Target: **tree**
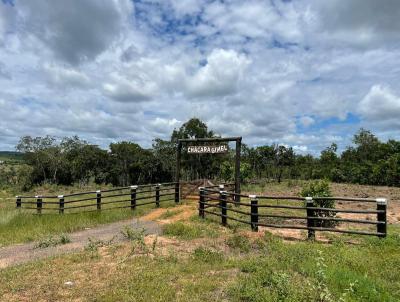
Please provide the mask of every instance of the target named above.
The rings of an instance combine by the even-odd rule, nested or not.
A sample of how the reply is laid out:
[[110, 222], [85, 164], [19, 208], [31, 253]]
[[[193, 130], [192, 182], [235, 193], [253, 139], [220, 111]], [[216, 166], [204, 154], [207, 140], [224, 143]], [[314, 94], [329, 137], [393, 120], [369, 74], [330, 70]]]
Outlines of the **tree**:
[[143, 152], [143, 150], [138, 144], [130, 142], [123, 141], [116, 143], [110, 143], [110, 160], [111, 164], [110, 175], [110, 182], [115, 185], [119, 185], [126, 186], [137, 182], [141, 173], [140, 168], [139, 159]]
[[278, 168], [278, 172], [277, 179], [279, 183], [281, 182], [283, 171], [285, 167], [289, 167], [293, 165], [295, 156], [294, 152], [292, 148], [288, 148], [282, 145], [278, 146], [277, 145], [276, 154], [276, 165]]

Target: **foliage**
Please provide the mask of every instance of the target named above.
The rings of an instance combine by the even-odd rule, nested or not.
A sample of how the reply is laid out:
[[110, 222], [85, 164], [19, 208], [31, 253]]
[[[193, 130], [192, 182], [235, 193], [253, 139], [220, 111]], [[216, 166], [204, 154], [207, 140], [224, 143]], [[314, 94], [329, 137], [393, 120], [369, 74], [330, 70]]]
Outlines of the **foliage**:
[[[301, 196], [306, 197], [333, 197], [329, 187], [329, 182], [324, 180], [314, 181], [309, 183], [304, 186], [300, 194]], [[330, 199], [319, 199], [317, 200], [313, 199], [313, 206], [317, 207], [330, 208], [335, 208], [335, 201]], [[313, 210], [317, 217], [333, 217], [337, 214], [331, 211], [327, 211]], [[334, 221], [324, 220], [315, 221], [317, 227], [321, 226], [326, 227], [334, 226], [336, 224]]]
[[44, 248], [51, 247], [64, 244], [70, 243], [71, 241], [68, 235], [66, 234], [62, 234], [58, 236], [49, 236], [45, 238], [40, 239], [35, 245], [34, 248]]
[[[76, 136], [59, 139], [51, 136], [39, 137], [26, 136], [21, 138], [16, 147], [17, 153], [9, 155], [19, 159], [23, 153], [25, 166], [20, 160], [11, 165], [9, 161], [0, 165], [0, 186], [15, 186], [23, 190], [28, 190], [34, 185], [47, 183], [69, 185], [76, 183], [83, 186], [90, 182], [111, 184], [117, 186], [172, 181], [175, 173], [177, 139], [218, 137], [204, 122], [197, 118], [192, 118], [177, 129], [173, 130], [170, 140], [154, 139], [152, 148], [146, 149], [133, 142], [123, 141], [110, 144], [109, 150], [104, 150], [96, 145], [92, 145]], [[311, 155], [296, 154], [291, 147], [275, 144], [252, 147], [242, 144], [241, 181], [246, 182], [256, 179], [266, 179], [280, 182], [284, 179], [327, 179], [331, 181], [361, 184], [400, 186], [400, 141], [392, 140], [382, 142], [368, 130], [361, 129], [354, 135], [353, 145], [346, 148], [342, 153], [338, 155], [338, 146], [334, 143], [322, 150], [319, 158]], [[182, 151], [181, 173], [182, 179], [190, 180], [202, 178], [230, 181], [234, 179], [234, 165], [235, 151], [231, 150], [226, 154], [188, 154]], [[185, 152], [186, 145], [182, 145]]]
[[174, 222], [176, 223], [171, 223], [164, 226], [163, 231], [164, 235], [176, 237], [181, 239], [188, 240], [196, 238], [207, 237], [215, 237], [218, 235], [218, 231], [214, 227], [205, 225], [200, 228], [198, 225], [194, 225], [181, 222]]

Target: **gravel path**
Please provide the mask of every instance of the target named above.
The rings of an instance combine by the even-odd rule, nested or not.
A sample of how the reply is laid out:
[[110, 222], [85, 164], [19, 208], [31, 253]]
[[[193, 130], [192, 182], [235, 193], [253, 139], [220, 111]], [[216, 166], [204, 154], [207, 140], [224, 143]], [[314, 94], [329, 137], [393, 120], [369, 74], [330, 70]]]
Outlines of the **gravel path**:
[[67, 244], [44, 248], [35, 248], [36, 243], [20, 244], [0, 248], [0, 268], [2, 268], [52, 256], [79, 251], [83, 250], [89, 241], [89, 238], [93, 238], [97, 240], [107, 241], [113, 239], [114, 242], [122, 241], [123, 237], [120, 232], [125, 226], [129, 226], [135, 229], [144, 229], [146, 235], [151, 234], [161, 234], [161, 227], [157, 222], [151, 221], [145, 221], [134, 219], [126, 221], [122, 221], [96, 227], [73, 233], [67, 234], [71, 241], [71, 242]]

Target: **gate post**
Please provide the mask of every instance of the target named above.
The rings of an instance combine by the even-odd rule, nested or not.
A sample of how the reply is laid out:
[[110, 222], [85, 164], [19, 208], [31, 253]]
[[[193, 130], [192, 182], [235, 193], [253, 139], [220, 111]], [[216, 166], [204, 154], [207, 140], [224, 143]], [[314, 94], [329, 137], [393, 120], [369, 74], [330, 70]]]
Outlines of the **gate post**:
[[251, 227], [252, 231], [258, 232], [258, 201], [256, 197], [256, 195], [249, 195], [249, 197], [251, 201]]
[[[242, 138], [241, 137], [236, 139], [236, 149], [235, 172], [235, 192], [236, 194], [240, 194], [241, 192], [241, 187], [240, 189], [241, 183], [240, 167], [241, 155], [241, 142]], [[241, 197], [239, 195], [235, 195], [235, 206], [239, 206], [240, 200]]]
[[97, 190], [96, 193], [96, 198], [97, 210], [101, 210], [101, 190]]
[[204, 206], [205, 198], [205, 194], [204, 187], [199, 187], [199, 217], [203, 218], [204, 220], [205, 216], [204, 214], [204, 210], [205, 204]]
[[381, 223], [377, 225], [377, 232], [382, 234], [378, 235], [381, 238], [385, 238], [387, 234], [387, 200], [384, 198], [378, 198], [376, 199], [377, 205], [377, 210], [381, 212], [377, 212], [377, 221]]
[[139, 186], [135, 185], [130, 187], [131, 189], [131, 210], [134, 210], [136, 207], [136, 191], [138, 187]]
[[220, 199], [221, 217], [221, 221], [223, 226], [226, 226], [227, 224], [227, 204], [226, 200], [227, 196], [226, 191], [220, 191]]
[[22, 201], [21, 197], [17, 196], [16, 197], [16, 208], [21, 208], [22, 202]]
[[315, 219], [314, 219], [310, 217], [315, 217], [315, 213], [313, 209], [310, 209], [310, 207], [313, 207], [313, 198], [311, 197], [305, 197], [306, 203], [307, 222], [308, 234], [308, 239], [314, 240], [315, 238], [315, 230], [311, 229], [311, 228], [315, 226]]
[[64, 214], [64, 200], [65, 200], [63, 195], [60, 195], [58, 196], [59, 200], [59, 214]]
[[156, 203], [156, 207], [160, 207], [160, 184], [157, 184], [155, 187], [156, 191], [155, 193], [156, 195], [155, 194]]
[[178, 182], [176, 183], [175, 184], [175, 203], [179, 203], [180, 199], [180, 183]]
[[42, 199], [40, 196], [36, 196], [37, 212], [39, 214], [41, 214], [42, 210], [42, 204], [43, 206]]

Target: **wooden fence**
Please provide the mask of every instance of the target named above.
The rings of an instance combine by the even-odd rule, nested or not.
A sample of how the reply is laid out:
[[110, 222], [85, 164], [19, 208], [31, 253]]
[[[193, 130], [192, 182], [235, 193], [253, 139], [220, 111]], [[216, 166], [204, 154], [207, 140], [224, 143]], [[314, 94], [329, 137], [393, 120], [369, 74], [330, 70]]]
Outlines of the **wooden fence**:
[[39, 215], [43, 212], [58, 212], [59, 214], [80, 212], [84, 210], [84, 212], [128, 208], [133, 210], [137, 207], [150, 204], [155, 204], [158, 208], [161, 202], [172, 201], [179, 203], [179, 184], [175, 183], [164, 183], [160, 184], [139, 185], [86, 192], [54, 196], [16, 196], [16, 205], [17, 209], [35, 210]]
[[[377, 236], [382, 238], [387, 236], [387, 201], [384, 197], [375, 199], [367, 198], [327, 197], [284, 197], [270, 196], [240, 195], [242, 198], [240, 203], [235, 201], [238, 194], [231, 192], [225, 191], [223, 185], [217, 190], [213, 188], [203, 187], [199, 188], [199, 216], [204, 218], [206, 213], [221, 217], [221, 221], [222, 225], [226, 226], [229, 220], [250, 225], [253, 231], [258, 231], [259, 226], [263, 227], [304, 230], [308, 230], [308, 238], [313, 239], [316, 231], [334, 232], [352, 234]], [[314, 202], [318, 202], [320, 200], [334, 200], [343, 205], [352, 204], [357, 205], [357, 208], [329, 208], [316, 206]], [[370, 227], [366, 230], [361, 230], [347, 227], [350, 225], [365, 225]], [[375, 208], [359, 209], [365, 205], [374, 205]], [[357, 219], [351, 216], [360, 216], [361, 214], [367, 217], [364, 219]], [[374, 230], [369, 229], [373, 226]], [[337, 214], [342, 216], [338, 218]]]

